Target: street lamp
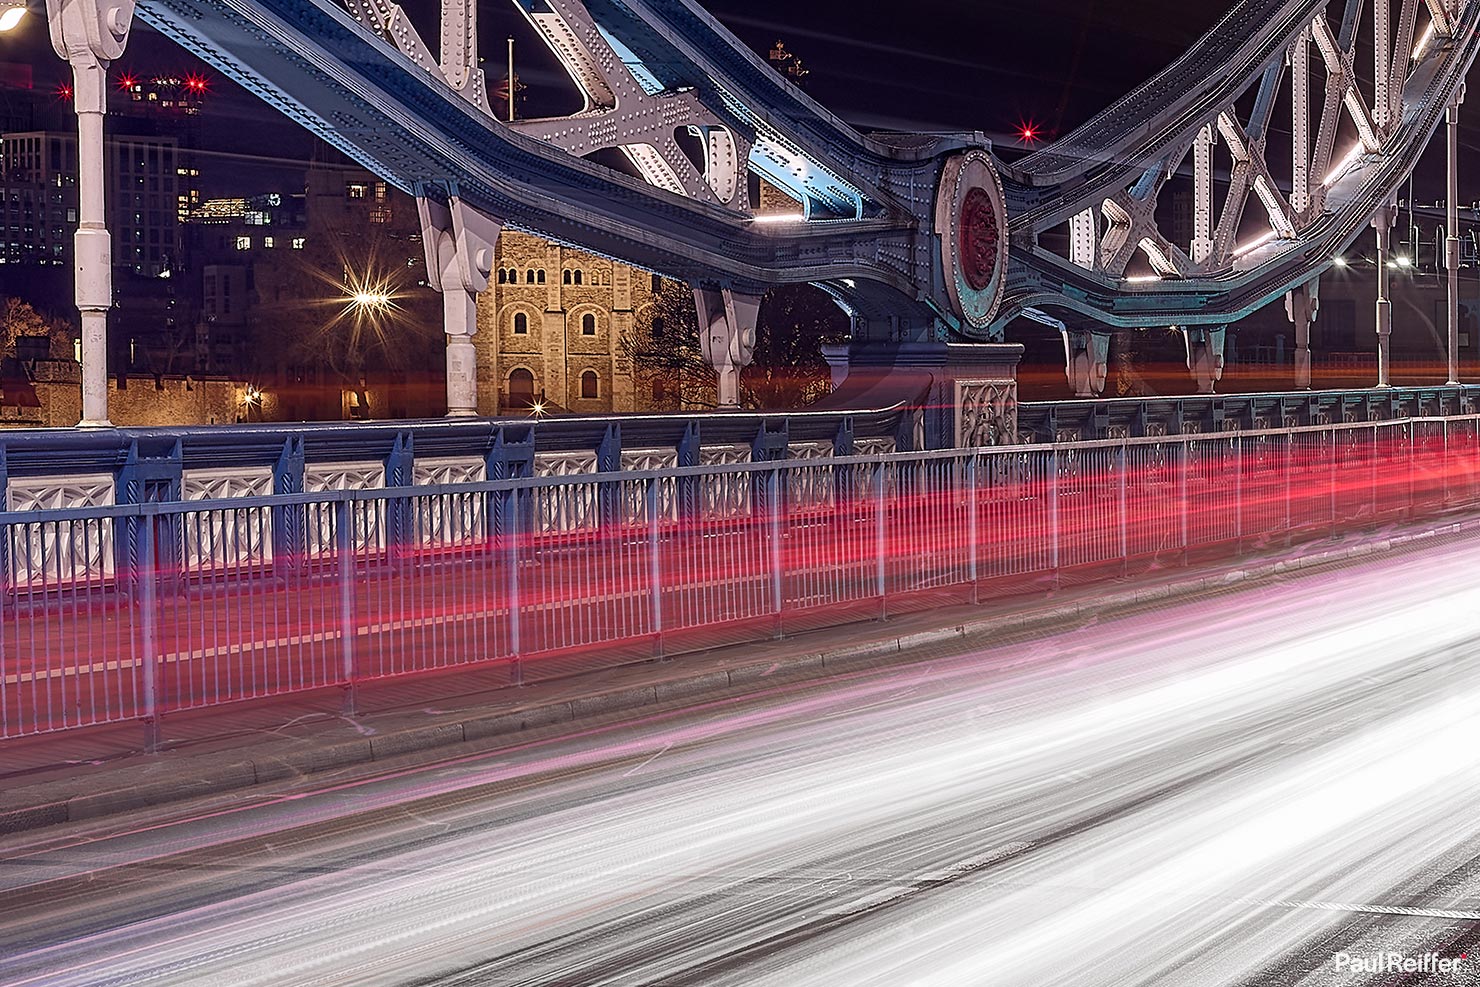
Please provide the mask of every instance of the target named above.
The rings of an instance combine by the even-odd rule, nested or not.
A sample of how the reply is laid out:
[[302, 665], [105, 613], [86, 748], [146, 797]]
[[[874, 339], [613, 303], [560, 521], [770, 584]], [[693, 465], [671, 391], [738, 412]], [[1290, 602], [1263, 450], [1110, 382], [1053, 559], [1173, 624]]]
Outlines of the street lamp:
[[0, 0], [0, 32], [7, 32], [15, 28], [22, 20], [27, 11], [27, 0]]
[[389, 293], [379, 290], [367, 290], [354, 291], [351, 296], [351, 301], [357, 306], [364, 309], [381, 309], [390, 307], [392, 299]]

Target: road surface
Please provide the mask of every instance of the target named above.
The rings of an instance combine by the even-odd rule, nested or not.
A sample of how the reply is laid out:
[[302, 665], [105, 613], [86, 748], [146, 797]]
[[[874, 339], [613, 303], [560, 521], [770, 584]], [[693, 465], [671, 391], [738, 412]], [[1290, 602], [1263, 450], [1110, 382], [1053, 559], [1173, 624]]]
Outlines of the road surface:
[[1058, 635], [772, 691], [531, 740], [516, 750], [462, 753], [353, 780], [312, 780], [139, 821], [118, 819], [0, 840], [0, 983], [11, 985], [690, 985], [1233, 985], [1480, 982], [1480, 592], [1472, 577], [1480, 539], [1355, 567], [1066, 628]]

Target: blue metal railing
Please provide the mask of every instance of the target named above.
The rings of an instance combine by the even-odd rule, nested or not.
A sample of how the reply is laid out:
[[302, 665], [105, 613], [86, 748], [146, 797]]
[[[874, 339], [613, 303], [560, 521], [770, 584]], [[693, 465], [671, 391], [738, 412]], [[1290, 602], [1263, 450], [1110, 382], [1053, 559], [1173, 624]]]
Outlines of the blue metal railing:
[[[128, 720], [149, 724], [151, 746], [166, 712], [337, 686], [352, 711], [358, 684], [369, 679], [475, 666], [510, 683], [565, 673], [583, 664], [666, 654], [727, 640], [876, 616], [1029, 587], [1073, 567], [1124, 569], [1133, 560], [1216, 550], [1475, 505], [1480, 499], [1480, 415], [1096, 442], [731, 464], [450, 484], [0, 513], [0, 738]], [[287, 522], [300, 536], [278, 537]]]

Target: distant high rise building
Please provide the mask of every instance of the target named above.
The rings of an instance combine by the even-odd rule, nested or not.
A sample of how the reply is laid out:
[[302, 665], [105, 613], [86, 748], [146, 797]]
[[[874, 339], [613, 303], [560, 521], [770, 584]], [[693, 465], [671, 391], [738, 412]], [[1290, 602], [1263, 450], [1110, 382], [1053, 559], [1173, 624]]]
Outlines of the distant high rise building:
[[[72, 238], [77, 222], [77, 135], [53, 130], [5, 134], [0, 140], [0, 226], [4, 232], [0, 264], [71, 265]], [[177, 143], [172, 137], [136, 137], [119, 135], [108, 139], [105, 164], [109, 182], [107, 192], [114, 265], [148, 277], [166, 276], [180, 256], [177, 192], [179, 185]]]

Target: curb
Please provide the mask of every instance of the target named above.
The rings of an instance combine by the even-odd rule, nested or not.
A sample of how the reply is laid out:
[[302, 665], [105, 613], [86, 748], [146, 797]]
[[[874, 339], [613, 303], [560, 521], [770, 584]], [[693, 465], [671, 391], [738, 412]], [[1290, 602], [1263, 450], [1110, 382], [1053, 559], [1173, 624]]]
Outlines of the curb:
[[474, 741], [503, 737], [538, 728], [778, 681], [809, 677], [830, 669], [858, 668], [920, 647], [1036, 632], [1088, 613], [1111, 615], [1151, 603], [1205, 595], [1242, 583], [1372, 557], [1480, 529], [1480, 518], [1309, 555], [1269, 562], [1161, 586], [1137, 588], [1017, 614], [995, 616], [818, 651], [803, 649], [793, 656], [673, 678], [651, 685], [631, 686], [509, 711], [470, 716], [458, 722], [424, 725], [322, 746], [282, 742], [247, 759], [230, 753], [192, 756], [190, 775], [181, 777], [169, 755], [117, 769], [107, 790], [76, 794], [74, 781], [51, 782], [0, 794], [0, 834], [9, 834], [147, 808]]

